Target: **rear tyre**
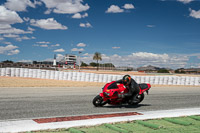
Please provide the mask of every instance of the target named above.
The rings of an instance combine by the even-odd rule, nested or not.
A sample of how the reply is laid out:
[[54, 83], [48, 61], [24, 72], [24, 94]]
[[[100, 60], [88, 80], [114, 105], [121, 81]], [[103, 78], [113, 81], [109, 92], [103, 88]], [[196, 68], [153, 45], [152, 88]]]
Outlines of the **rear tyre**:
[[141, 94], [136, 97], [136, 98], [137, 99], [132, 102], [128, 104], [132, 105], [137, 105], [141, 102], [143, 101], [144, 97], [144, 93]]
[[93, 105], [96, 107], [100, 107], [106, 104], [106, 102], [102, 100], [104, 99], [99, 95], [97, 95], [93, 100]]

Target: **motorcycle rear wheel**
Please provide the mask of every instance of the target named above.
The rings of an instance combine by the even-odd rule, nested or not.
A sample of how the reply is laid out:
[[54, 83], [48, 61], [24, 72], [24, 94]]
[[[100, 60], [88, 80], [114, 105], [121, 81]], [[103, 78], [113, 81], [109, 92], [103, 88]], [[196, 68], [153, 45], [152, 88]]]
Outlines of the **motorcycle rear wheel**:
[[106, 104], [106, 102], [102, 100], [104, 99], [99, 95], [97, 95], [93, 100], [93, 105], [96, 107], [100, 107]]
[[143, 93], [139, 95], [138, 94], [137, 101], [138, 102], [130, 103], [128, 104], [132, 105], [136, 105], [143, 101], [144, 97], [144, 93]]

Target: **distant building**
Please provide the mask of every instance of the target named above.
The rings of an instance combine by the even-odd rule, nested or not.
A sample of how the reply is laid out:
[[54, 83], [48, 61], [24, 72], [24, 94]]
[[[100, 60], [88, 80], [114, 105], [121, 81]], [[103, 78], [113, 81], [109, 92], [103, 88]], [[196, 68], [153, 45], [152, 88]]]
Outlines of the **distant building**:
[[65, 69], [66, 68], [74, 68], [76, 64], [77, 59], [77, 55], [67, 54], [66, 54], [64, 58]]

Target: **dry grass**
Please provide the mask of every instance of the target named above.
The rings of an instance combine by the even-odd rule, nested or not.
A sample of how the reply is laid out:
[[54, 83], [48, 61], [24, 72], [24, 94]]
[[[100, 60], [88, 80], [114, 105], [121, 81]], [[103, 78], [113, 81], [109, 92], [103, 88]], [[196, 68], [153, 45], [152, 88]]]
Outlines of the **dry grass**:
[[[37, 79], [31, 78], [13, 77], [1, 77], [0, 75], [0, 87], [88, 87], [92, 86], [101, 87], [105, 85], [105, 83], [92, 82], [88, 82], [72, 81], [57, 80], [47, 79]], [[175, 85], [152, 85], [152, 87], [168, 87], [172, 86], [181, 87], [179, 84], [179, 86]], [[192, 87], [190, 86], [181, 86], [184, 87]], [[194, 87], [198, 87], [200, 86], [196, 86]]]
[[27, 78], [11, 77], [0, 77], [0, 87], [80, 87], [97, 86], [103, 86], [105, 83], [86, 82], [67, 81], [61, 80], [42, 79]]

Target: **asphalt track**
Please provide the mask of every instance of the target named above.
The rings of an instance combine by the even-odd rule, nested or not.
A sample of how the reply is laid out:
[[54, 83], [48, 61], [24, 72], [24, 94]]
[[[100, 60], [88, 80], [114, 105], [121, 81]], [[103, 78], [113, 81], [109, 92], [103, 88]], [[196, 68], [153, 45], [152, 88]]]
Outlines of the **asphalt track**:
[[137, 106], [130, 106], [126, 105], [116, 106], [112, 106], [108, 105], [103, 107], [97, 108], [92, 105], [92, 99], [101, 91], [101, 87], [88, 87], [78, 88], [70, 87], [68, 88], [0, 88], [0, 121], [10, 120], [17, 119], [38, 118], [66, 116], [82, 115], [87, 114], [97, 114], [115, 112], [123, 112], [132, 111], [130, 112], [149, 111], [164, 110], [173, 109], [180, 109], [200, 107], [200, 87], [151, 87], [149, 95], [145, 95], [145, 98], [143, 102]]

